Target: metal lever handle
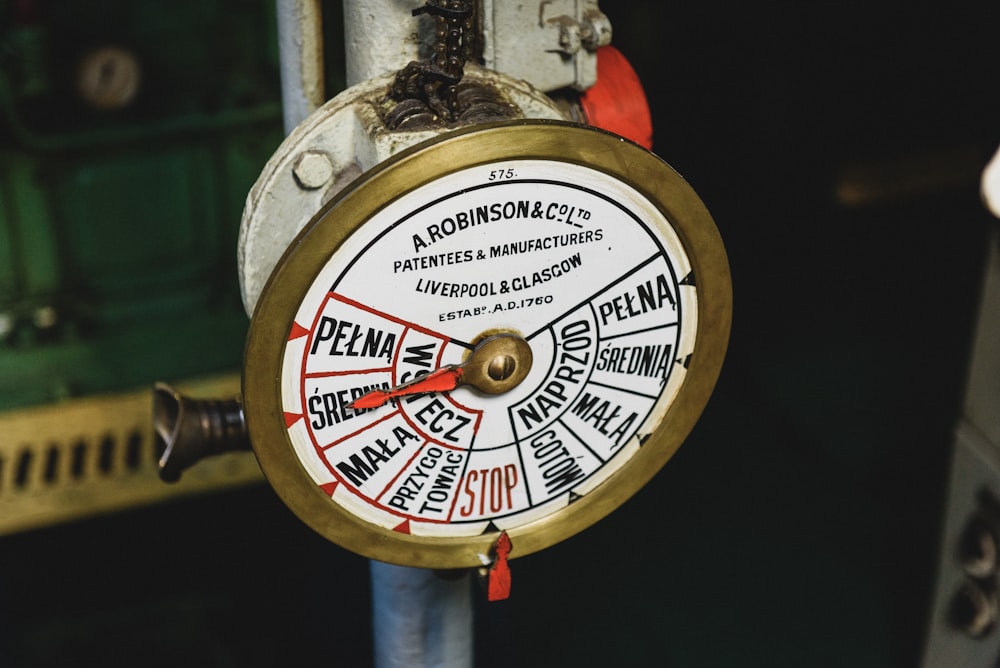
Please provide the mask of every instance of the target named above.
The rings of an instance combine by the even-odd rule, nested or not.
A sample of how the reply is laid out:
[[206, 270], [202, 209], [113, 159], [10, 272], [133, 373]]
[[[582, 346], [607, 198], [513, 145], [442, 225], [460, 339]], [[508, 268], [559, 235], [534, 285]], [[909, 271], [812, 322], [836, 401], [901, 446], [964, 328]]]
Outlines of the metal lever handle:
[[156, 383], [153, 395], [153, 422], [157, 452], [161, 453], [159, 461], [159, 475], [164, 482], [175, 482], [179, 480], [182, 472], [205, 457], [232, 451], [251, 449], [242, 407], [238, 400], [194, 399], [182, 395], [167, 384]]

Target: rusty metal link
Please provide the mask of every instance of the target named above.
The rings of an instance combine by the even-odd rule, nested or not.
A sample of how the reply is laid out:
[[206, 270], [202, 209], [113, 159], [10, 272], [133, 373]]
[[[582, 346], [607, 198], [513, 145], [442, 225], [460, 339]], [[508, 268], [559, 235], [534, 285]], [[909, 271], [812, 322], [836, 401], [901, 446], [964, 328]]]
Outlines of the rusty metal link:
[[425, 6], [413, 10], [412, 15], [428, 14], [436, 19], [436, 38], [431, 56], [427, 59], [412, 62], [396, 74], [387, 99], [398, 104], [389, 105], [383, 119], [390, 129], [405, 130], [464, 122], [479, 122], [486, 116], [493, 118], [509, 118], [514, 113], [502, 95], [491, 87], [462, 83], [466, 62], [473, 58], [474, 16], [472, 0], [427, 0]]

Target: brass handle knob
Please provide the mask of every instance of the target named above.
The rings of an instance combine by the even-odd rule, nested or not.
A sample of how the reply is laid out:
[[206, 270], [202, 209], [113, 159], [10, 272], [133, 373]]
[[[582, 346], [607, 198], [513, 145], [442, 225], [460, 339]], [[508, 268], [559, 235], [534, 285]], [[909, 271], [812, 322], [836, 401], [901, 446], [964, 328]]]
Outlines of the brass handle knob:
[[241, 404], [238, 400], [194, 399], [182, 395], [165, 383], [156, 383], [153, 395], [153, 422], [157, 452], [161, 453], [159, 461], [159, 474], [161, 479], [167, 482], [177, 482], [183, 471], [205, 457], [231, 451], [251, 449]]

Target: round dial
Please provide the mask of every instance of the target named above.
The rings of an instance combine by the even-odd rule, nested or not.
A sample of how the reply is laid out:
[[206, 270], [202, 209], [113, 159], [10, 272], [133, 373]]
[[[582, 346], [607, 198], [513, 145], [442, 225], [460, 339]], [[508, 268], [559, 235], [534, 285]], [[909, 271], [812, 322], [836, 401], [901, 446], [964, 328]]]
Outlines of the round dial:
[[326, 537], [367, 556], [396, 563], [439, 568], [483, 565], [500, 531], [508, 531], [516, 558], [562, 540], [607, 514], [640, 488], [676, 450], [699, 416], [717, 377], [728, 338], [731, 297], [725, 252], [709, 214], [691, 188], [656, 156], [613, 135], [568, 124], [521, 122], [461, 131], [406, 152], [379, 167], [321, 211], [284, 256], [265, 288], [253, 318], [246, 356], [244, 399], [252, 441], [265, 474], [293, 512]]

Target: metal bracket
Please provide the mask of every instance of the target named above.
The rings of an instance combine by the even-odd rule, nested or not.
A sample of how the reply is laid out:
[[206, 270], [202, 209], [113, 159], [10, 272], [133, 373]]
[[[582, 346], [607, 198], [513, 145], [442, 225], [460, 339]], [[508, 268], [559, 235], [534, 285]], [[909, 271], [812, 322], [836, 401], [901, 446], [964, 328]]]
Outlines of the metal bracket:
[[582, 91], [594, 85], [597, 79], [596, 49], [611, 43], [612, 34], [610, 22], [600, 10], [596, 0], [541, 0], [535, 3], [512, 3], [499, 0], [483, 0], [484, 63], [487, 67], [527, 81], [544, 92], [570, 87]]

